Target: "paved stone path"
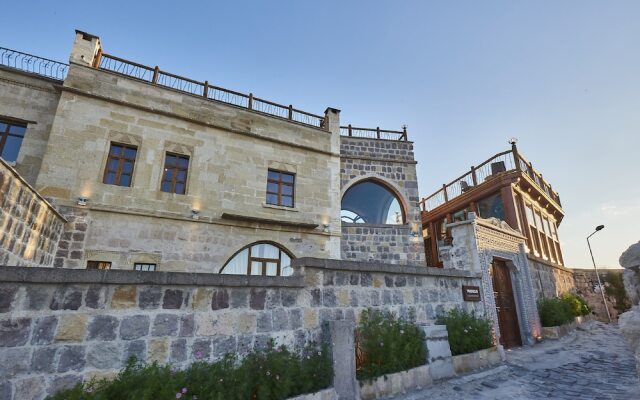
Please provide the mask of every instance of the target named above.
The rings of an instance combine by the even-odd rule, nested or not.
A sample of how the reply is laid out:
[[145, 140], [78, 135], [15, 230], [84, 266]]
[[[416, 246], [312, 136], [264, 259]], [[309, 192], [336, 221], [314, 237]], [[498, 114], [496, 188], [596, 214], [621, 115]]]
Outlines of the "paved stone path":
[[631, 400], [640, 398], [640, 384], [637, 377], [634, 360], [630, 349], [620, 334], [616, 325], [608, 325], [597, 322], [591, 322], [582, 326], [575, 332], [559, 340], [547, 340], [536, 346], [508, 351], [506, 364], [489, 370], [437, 383], [426, 389], [394, 397], [393, 400], [452, 399], [460, 400], [471, 399], [475, 400], [512, 399], [569, 399], [573, 400], [602, 399]]

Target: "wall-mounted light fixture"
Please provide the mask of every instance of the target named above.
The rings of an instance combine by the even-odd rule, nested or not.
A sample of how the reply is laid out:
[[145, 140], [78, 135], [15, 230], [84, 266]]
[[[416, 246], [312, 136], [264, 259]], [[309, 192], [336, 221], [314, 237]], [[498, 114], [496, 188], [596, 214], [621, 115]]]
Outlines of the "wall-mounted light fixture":
[[82, 197], [78, 197], [77, 201], [77, 205], [82, 206], [86, 206], [89, 199], [87, 197], [81, 196]]
[[410, 234], [411, 237], [417, 238], [420, 234], [419, 230], [420, 228], [418, 224], [416, 223], [411, 223]]
[[191, 218], [195, 220], [198, 220], [199, 218], [200, 211], [196, 209], [192, 209], [191, 212]]
[[329, 231], [330, 225], [328, 224], [323, 224], [322, 227], [323, 225], [323, 230], [321, 230], [325, 233], [329, 233]]

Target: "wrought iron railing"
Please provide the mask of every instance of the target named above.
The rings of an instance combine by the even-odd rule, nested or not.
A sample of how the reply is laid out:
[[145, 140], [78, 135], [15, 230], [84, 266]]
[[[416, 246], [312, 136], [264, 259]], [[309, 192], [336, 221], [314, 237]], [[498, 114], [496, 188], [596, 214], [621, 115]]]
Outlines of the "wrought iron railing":
[[68, 65], [60, 62], [9, 49], [8, 48], [0, 47], [0, 65], [39, 75], [58, 80], [64, 80], [68, 71]]
[[471, 167], [471, 170], [447, 184], [443, 184], [441, 188], [429, 196], [424, 198], [420, 201], [421, 211], [430, 211], [450, 201], [486, 181], [506, 172], [519, 171], [525, 175], [553, 201], [561, 208], [561, 202], [558, 193], [553, 190], [550, 184], [545, 181], [540, 173], [535, 170], [530, 162], [527, 161], [514, 147], [510, 150], [499, 153], [482, 163], [476, 167]]
[[246, 94], [212, 85], [208, 81], [200, 82], [160, 70], [157, 66], [153, 68], [104, 53], [100, 53], [97, 58], [94, 67], [124, 75], [160, 86], [166, 87], [186, 93], [203, 97], [209, 100], [225, 103], [257, 112], [324, 129], [324, 117], [303, 111], [295, 108], [291, 105], [283, 105], [256, 97], [252, 93]]
[[400, 141], [407, 141], [407, 131], [405, 126], [402, 131], [386, 130], [378, 128], [359, 128], [348, 125], [346, 126], [341, 126], [340, 131], [342, 136], [377, 139]]

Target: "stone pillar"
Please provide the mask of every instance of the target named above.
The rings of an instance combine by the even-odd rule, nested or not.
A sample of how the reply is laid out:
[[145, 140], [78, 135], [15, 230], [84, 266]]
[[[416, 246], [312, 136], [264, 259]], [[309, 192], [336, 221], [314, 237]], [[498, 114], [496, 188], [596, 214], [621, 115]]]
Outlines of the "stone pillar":
[[431, 379], [436, 380], [445, 379], [454, 376], [455, 372], [453, 367], [452, 356], [448, 340], [448, 332], [445, 325], [429, 325], [421, 327], [425, 333], [426, 344], [428, 351], [428, 360]]
[[355, 344], [354, 339], [355, 323], [351, 321], [343, 320], [337, 321], [329, 321], [329, 328], [330, 340], [332, 351], [334, 376], [333, 381], [333, 386], [338, 396], [338, 400], [354, 400], [359, 399], [359, 387], [356, 378]]
[[102, 52], [101, 44], [99, 37], [82, 31], [76, 30], [76, 33], [69, 61], [73, 63], [79, 64], [85, 66], [93, 66], [97, 56]]

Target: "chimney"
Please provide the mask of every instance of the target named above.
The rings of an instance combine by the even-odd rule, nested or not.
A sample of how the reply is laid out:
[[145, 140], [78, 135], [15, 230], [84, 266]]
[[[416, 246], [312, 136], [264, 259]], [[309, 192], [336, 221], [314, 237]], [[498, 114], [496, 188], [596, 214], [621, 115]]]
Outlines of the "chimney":
[[82, 31], [76, 30], [76, 33], [69, 61], [76, 64], [93, 67], [99, 62], [99, 58], [102, 53], [101, 43], [99, 37]]

